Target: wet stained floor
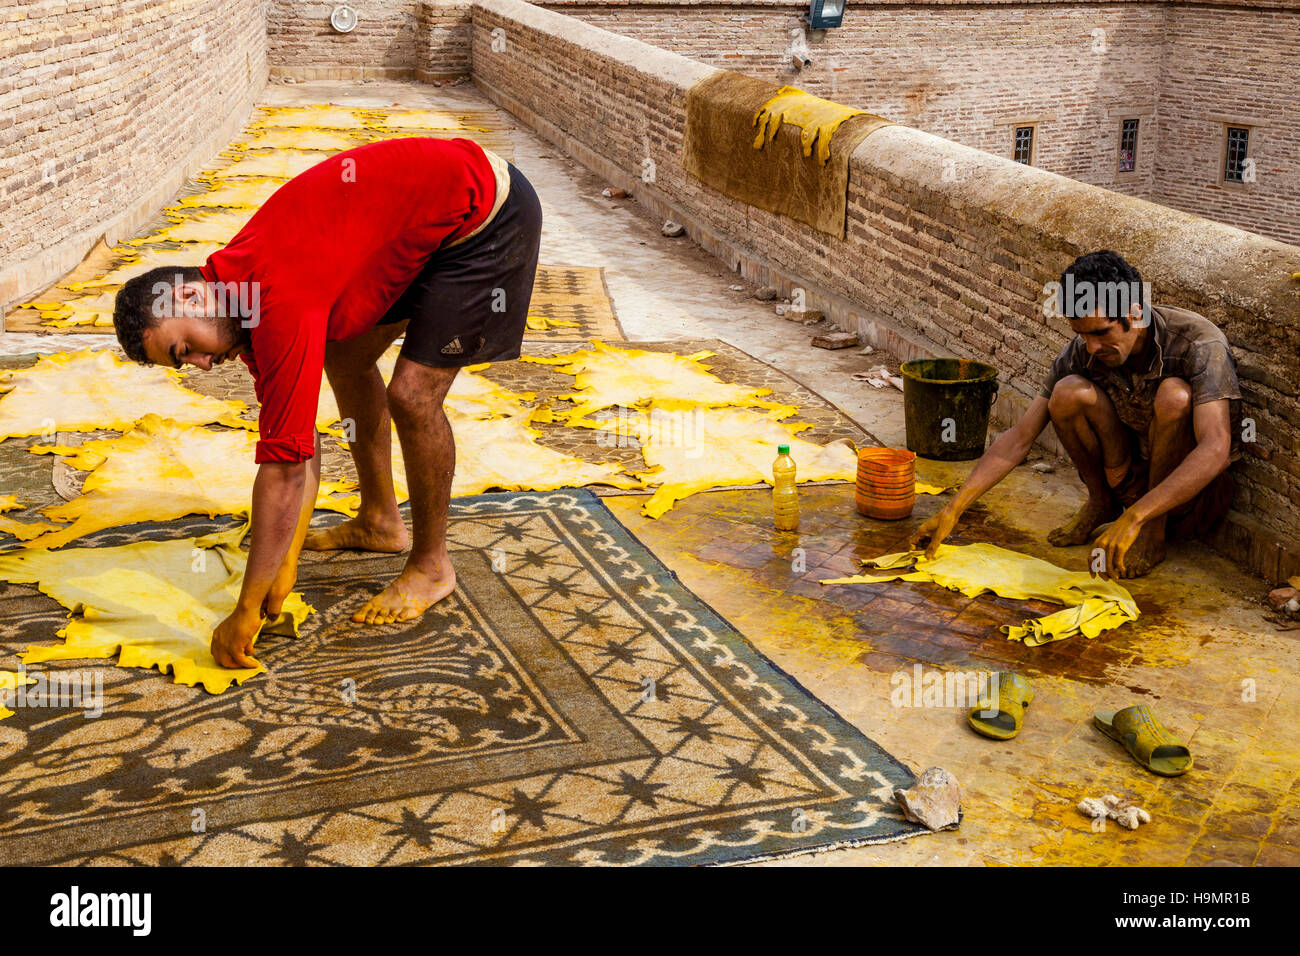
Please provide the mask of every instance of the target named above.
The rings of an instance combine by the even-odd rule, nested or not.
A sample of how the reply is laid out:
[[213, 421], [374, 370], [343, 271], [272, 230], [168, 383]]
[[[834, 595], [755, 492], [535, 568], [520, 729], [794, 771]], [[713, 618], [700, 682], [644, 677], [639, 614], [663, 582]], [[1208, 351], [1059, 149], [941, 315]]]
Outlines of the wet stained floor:
[[[925, 583], [824, 586], [817, 582], [858, 572], [862, 559], [903, 549], [916, 522], [941, 507], [939, 499], [921, 497], [913, 519], [885, 523], [857, 515], [849, 485], [802, 489], [802, 521], [796, 534], [771, 530], [770, 495], [759, 490], [697, 494], [656, 522], [638, 516], [638, 497], [605, 499], [617, 515], [698, 593], [787, 672], [917, 772], [936, 764], [957, 775], [964, 792], [962, 827], [905, 843], [840, 851], [773, 865], [882, 863], [1295, 865], [1300, 862], [1300, 752], [1293, 735], [1300, 709], [1292, 680], [1300, 650], [1292, 637], [1273, 634], [1259, 607], [1241, 599], [1260, 586], [1199, 545], [1180, 547], [1155, 575], [1130, 584], [1144, 616], [1093, 640], [1079, 637], [1035, 648], [1007, 640], [997, 628], [1057, 609], [1055, 605], [986, 595], [972, 598]], [[1029, 678], [1036, 694], [1019, 737], [1005, 743], [982, 738], [967, 728], [965, 707], [896, 706], [893, 691], [917, 675], [1013, 669]], [[1093, 712], [1147, 702], [1170, 729], [1190, 742], [1196, 768], [1179, 779], [1148, 774], [1091, 725]], [[1016, 493], [968, 513], [952, 543], [990, 542], [1081, 568], [1085, 549], [1056, 550], [1006, 517], [1042, 509], [1031, 489], [1016, 508]], [[1110, 793], [1146, 807], [1154, 821], [1133, 833], [1112, 823], [1100, 833], [1075, 809], [1079, 799]]]

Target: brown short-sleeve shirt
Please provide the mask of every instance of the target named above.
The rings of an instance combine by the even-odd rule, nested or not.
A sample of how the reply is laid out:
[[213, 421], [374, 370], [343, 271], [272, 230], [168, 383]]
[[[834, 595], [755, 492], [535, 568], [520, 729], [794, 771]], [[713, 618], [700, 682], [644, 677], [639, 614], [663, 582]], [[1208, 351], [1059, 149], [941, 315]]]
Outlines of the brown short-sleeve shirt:
[[1152, 348], [1146, 370], [1131, 372], [1125, 368], [1112, 368], [1090, 356], [1082, 336], [1075, 336], [1054, 360], [1041, 393], [1049, 399], [1057, 382], [1068, 375], [1079, 375], [1100, 387], [1110, 399], [1122, 423], [1135, 434], [1142, 458], [1149, 458], [1148, 436], [1156, 390], [1163, 379], [1175, 377], [1185, 380], [1191, 388], [1193, 406], [1223, 399], [1229, 400], [1232, 432], [1232, 459], [1240, 455], [1240, 393], [1235, 361], [1224, 333], [1209, 320], [1195, 312], [1168, 306], [1152, 306]]

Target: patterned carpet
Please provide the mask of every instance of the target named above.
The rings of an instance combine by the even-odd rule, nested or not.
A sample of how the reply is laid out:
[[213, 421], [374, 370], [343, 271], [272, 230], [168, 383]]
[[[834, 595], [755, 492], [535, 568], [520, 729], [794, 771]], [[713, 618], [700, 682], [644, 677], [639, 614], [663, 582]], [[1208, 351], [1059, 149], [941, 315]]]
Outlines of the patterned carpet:
[[[174, 684], [156, 673], [103, 667], [103, 715], [89, 720], [79, 710], [22, 708], [0, 724], [0, 858], [9, 863], [652, 865], [728, 863], [908, 837], [924, 831], [902, 820], [888, 794], [912, 781], [908, 770], [779, 671], [688, 590], [587, 491], [487, 496], [454, 501], [449, 537], [460, 585], [452, 598], [418, 622], [359, 630], [348, 616], [401, 565], [401, 557], [342, 553], [303, 563], [299, 587], [318, 610], [297, 640], [270, 638], [258, 647], [271, 672], [217, 697]], [[0, 586], [0, 667], [28, 644], [51, 641], [65, 614], [30, 588]], [[222, 524], [198, 520], [169, 528], [168, 538], [205, 533]], [[145, 531], [100, 534], [96, 544], [119, 544]]]
[[575, 325], [549, 325], [543, 330], [529, 330], [524, 338], [553, 341], [586, 342], [594, 338], [615, 342], [625, 338], [615, 313], [613, 301], [609, 294], [602, 267], [543, 265], [538, 266], [528, 315]]

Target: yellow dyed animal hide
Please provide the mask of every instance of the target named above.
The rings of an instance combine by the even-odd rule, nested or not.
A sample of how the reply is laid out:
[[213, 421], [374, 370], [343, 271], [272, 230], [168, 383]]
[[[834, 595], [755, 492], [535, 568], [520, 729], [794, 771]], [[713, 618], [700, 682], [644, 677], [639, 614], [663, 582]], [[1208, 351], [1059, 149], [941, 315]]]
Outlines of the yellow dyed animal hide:
[[674, 353], [619, 348], [593, 340], [591, 349], [550, 358], [524, 357], [524, 361], [558, 366], [558, 371], [575, 376], [576, 392], [561, 397], [576, 403], [576, 407], [563, 416], [566, 424], [587, 427], [602, 427], [600, 422], [586, 417], [594, 412], [613, 407], [637, 408], [652, 402], [659, 409], [669, 411], [696, 407], [749, 406], [769, 409], [784, 417], [794, 413], [796, 408], [762, 400], [771, 389], [746, 387], [721, 381], [702, 360], [715, 354], [706, 350], [687, 356]]
[[[143, 542], [117, 547], [47, 551], [19, 551], [0, 554], [0, 580], [34, 585], [74, 613], [59, 633], [64, 643], [51, 646], [32, 645], [21, 656], [24, 663], [117, 657], [118, 667], [153, 668], [172, 674], [175, 682], [219, 693], [267, 669], [263, 666], [252, 669], [225, 669], [216, 664], [209, 651], [212, 629], [236, 607], [246, 560], [239, 546], [245, 527], [210, 536], [163, 542]], [[312, 610], [296, 592], [287, 598], [283, 608], [295, 632]]]
[[[66, 455], [69, 466], [92, 472], [83, 485], [83, 493], [74, 500], [43, 509], [44, 516], [71, 525], [49, 526], [50, 532], [30, 541], [28, 548], [57, 548], [96, 531], [142, 522], [175, 520], [190, 515], [248, 515], [257, 467], [254, 461], [256, 436], [246, 431], [216, 431], [196, 426], [185, 426], [149, 414], [127, 435], [85, 442], [77, 447], [38, 446], [31, 449], [32, 453]], [[334, 482], [323, 482], [319, 506], [333, 511]]]
[[0, 720], [13, 716], [14, 712], [4, 706], [8, 693], [14, 690], [20, 685], [26, 685], [35, 683], [35, 678], [19, 673], [0, 670]]
[[931, 582], [971, 597], [990, 591], [1001, 596], [1016, 599], [1038, 599], [1067, 606], [1065, 610], [1000, 629], [1010, 638], [1034, 646], [1068, 638], [1080, 633], [1090, 638], [1138, 617], [1140, 612], [1130, 592], [1116, 581], [1093, 577], [1088, 572], [1070, 572], [1043, 560], [984, 543], [961, 546], [941, 544], [933, 560], [925, 558], [923, 551], [901, 552], [862, 562], [867, 566], [888, 570], [915, 565], [915, 570], [884, 574], [867, 574], [821, 581], [823, 585], [900, 581]]
[[366, 140], [344, 132], [325, 129], [296, 128], [288, 129], [273, 128], [260, 131], [245, 140], [233, 143], [232, 147], [238, 150], [289, 149], [336, 152], [360, 145]]
[[441, 110], [387, 110], [379, 114], [382, 126], [389, 129], [440, 130], [461, 130], [483, 132], [490, 132], [489, 126], [498, 126], [496, 118], [490, 111], [480, 111], [453, 113]]
[[790, 86], [783, 86], [773, 98], [763, 105], [754, 118], [754, 124], [760, 128], [753, 145], [758, 150], [774, 138], [783, 122], [799, 126], [803, 156], [810, 156], [813, 143], [817, 144], [819, 164], [825, 164], [829, 161], [832, 135], [844, 121], [865, 111], [823, 99]]
[[[12, 518], [0, 516], [0, 532], [11, 535], [21, 540], [25, 541], [50, 531], [58, 530], [58, 526], [45, 522], [20, 522]], [[5, 512], [22, 509], [22, 505], [18, 503], [16, 495], [11, 494], [0, 497], [0, 515]]]
[[233, 180], [225, 181], [208, 191], [182, 198], [169, 209], [185, 209], [199, 207], [260, 207], [284, 182], [277, 179], [262, 179], [260, 180]]
[[239, 428], [255, 428], [257, 424], [238, 417], [247, 407], [243, 402], [206, 397], [183, 387], [179, 371], [158, 366], [143, 366], [122, 360], [108, 350], [83, 350], [42, 356], [32, 367], [0, 375], [0, 427], [0, 438], [52, 434], [57, 431], [127, 430], [148, 412], [190, 425], [220, 423]]
[[37, 310], [43, 324], [59, 328], [90, 325], [105, 327], [112, 327], [116, 290], [73, 297], [62, 301], [32, 302], [22, 304], [17, 307]]
[[654, 519], [664, 515], [679, 499], [714, 488], [772, 482], [772, 466], [780, 444], [789, 444], [798, 482], [825, 480], [855, 481], [857, 462], [855, 447], [845, 439], [822, 446], [798, 438], [797, 433], [812, 426], [807, 423], [785, 423], [777, 420], [779, 413], [764, 414], [744, 408], [669, 410], [659, 408], [657, 401], [648, 413], [637, 413], [630, 421], [630, 431], [641, 442], [643, 457], [651, 470], [640, 476], [657, 488], [641, 512]]
[[262, 177], [288, 180], [329, 157], [330, 153], [318, 151], [284, 150], [270, 154], [246, 153], [231, 165], [210, 171], [197, 177], [206, 181], [217, 181], [226, 179], [248, 177]]
[[578, 322], [566, 320], [549, 318], [539, 315], [526, 315], [526, 328], [530, 331], [544, 332], [550, 328], [571, 327], [580, 327]]
[[174, 213], [168, 214], [171, 224], [153, 233], [133, 239], [124, 240], [124, 244], [139, 245], [168, 241], [181, 242], [225, 243], [230, 241], [255, 213], [255, 209], [234, 207], [185, 215]]
[[929, 495], [936, 496], [945, 493], [951, 489], [946, 486], [930, 484], [919, 480], [915, 482], [914, 488], [916, 495]]
[[[453, 381], [444, 402], [444, 408], [467, 417], [490, 418], [514, 415], [527, 410], [524, 404], [535, 400], [537, 393], [519, 393], [508, 390], [476, 373], [489, 367], [487, 363], [464, 367]], [[345, 431], [341, 426], [338, 403], [327, 379], [323, 379], [319, 395], [316, 425], [321, 433], [344, 437]], [[385, 384], [391, 380], [401, 348], [395, 346], [389, 348], [376, 363]]]
[[138, 250], [116, 247], [112, 250], [126, 260], [112, 269], [88, 280], [61, 284], [60, 288], [76, 291], [86, 289], [111, 288], [115, 291], [129, 279], [160, 266], [202, 266], [211, 254], [222, 247], [222, 242], [189, 242], [178, 249], [159, 249], [151, 248]]
[[283, 107], [260, 106], [257, 118], [249, 124], [249, 129], [279, 128], [291, 128], [360, 129], [377, 125], [372, 111], [342, 107], [331, 104], [312, 104], [303, 106]]
[[[509, 416], [486, 419], [469, 417], [448, 406], [447, 413], [455, 436], [457, 458], [451, 493], [453, 497], [469, 496], [493, 490], [522, 491], [539, 491], [598, 484], [625, 489], [643, 488], [643, 481], [622, 472], [617, 464], [591, 463], [538, 444], [541, 433], [530, 426], [530, 416], [527, 410]], [[341, 495], [327, 499], [323, 496], [318, 505], [355, 516], [360, 501], [359, 494], [345, 494], [356, 487], [352, 482], [335, 482], [334, 487]], [[395, 430], [392, 437], [394, 485], [399, 502], [409, 498], [404, 459]]]

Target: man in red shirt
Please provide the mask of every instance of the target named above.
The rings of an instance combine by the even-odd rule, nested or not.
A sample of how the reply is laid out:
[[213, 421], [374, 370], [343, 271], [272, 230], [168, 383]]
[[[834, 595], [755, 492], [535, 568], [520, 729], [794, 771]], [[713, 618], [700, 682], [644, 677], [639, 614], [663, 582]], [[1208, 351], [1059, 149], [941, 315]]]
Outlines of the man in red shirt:
[[[161, 267], [129, 280], [116, 297], [114, 321], [119, 341], [129, 357], [139, 362], [207, 369], [238, 356], [250, 367], [260, 406], [250, 552], [238, 606], [212, 635], [212, 656], [224, 667], [257, 666], [250, 652], [264, 616], [276, 616], [295, 583], [300, 550], [351, 548], [394, 553], [408, 548], [408, 533], [397, 506], [391, 470], [391, 425], [396, 425], [406, 465], [414, 534], [407, 563], [396, 579], [355, 613], [353, 621], [378, 624], [412, 619], [455, 589], [455, 575], [444, 541], [456, 447], [442, 403], [460, 366], [518, 357], [535, 274], [541, 226], [541, 208], [530, 184], [517, 169], [469, 140], [415, 137], [374, 142], [335, 155], [289, 181], [272, 195], [236, 236], [201, 267]], [[328, 376], [344, 420], [356, 431], [351, 447], [362, 495], [358, 517], [319, 534], [307, 533], [319, 486], [320, 442], [315, 421], [323, 369]], [[375, 363], [397, 337], [405, 337], [391, 382], [386, 387]]]

